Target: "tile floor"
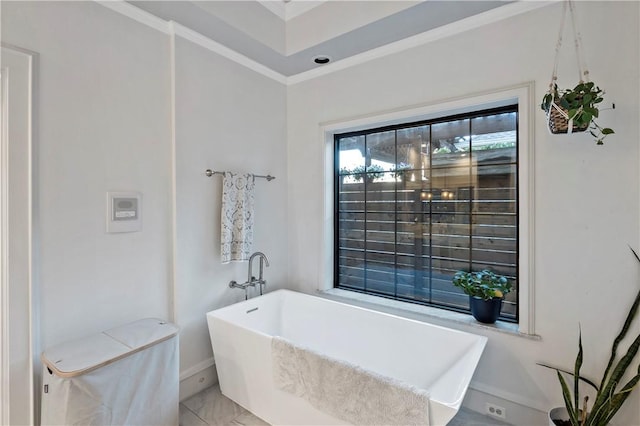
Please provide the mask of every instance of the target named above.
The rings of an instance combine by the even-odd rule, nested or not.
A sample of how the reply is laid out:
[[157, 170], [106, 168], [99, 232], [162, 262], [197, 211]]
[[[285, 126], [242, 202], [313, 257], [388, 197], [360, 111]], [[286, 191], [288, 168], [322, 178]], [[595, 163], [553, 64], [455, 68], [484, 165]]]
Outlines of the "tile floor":
[[[215, 385], [191, 397], [180, 404], [180, 426], [205, 426], [209, 425], [216, 426], [270, 426], [268, 424], [221, 394], [219, 386]], [[461, 409], [448, 426], [498, 426], [507, 424], [465, 409]]]

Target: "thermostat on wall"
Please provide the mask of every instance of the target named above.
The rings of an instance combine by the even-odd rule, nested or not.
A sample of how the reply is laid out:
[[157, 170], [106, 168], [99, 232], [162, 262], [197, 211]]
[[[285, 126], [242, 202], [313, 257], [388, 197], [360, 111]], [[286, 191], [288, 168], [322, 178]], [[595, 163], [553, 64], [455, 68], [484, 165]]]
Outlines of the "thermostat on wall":
[[107, 192], [107, 232], [111, 233], [130, 232], [141, 231], [142, 227], [141, 214], [141, 203], [142, 197], [140, 193], [136, 192]]

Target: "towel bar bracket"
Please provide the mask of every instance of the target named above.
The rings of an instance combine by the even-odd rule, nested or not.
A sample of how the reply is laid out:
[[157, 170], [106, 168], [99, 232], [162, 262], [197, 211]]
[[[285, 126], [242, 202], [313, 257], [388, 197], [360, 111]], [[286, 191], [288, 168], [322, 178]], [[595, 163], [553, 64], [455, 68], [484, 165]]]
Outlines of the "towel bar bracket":
[[[214, 175], [219, 174], [223, 174], [226, 172], [220, 171], [214, 171], [210, 169], [205, 170], [205, 174], [207, 177], [211, 177]], [[252, 175], [256, 178], [263, 178], [267, 180], [268, 181], [275, 179], [275, 177], [270, 175], [254, 175], [256, 174]]]

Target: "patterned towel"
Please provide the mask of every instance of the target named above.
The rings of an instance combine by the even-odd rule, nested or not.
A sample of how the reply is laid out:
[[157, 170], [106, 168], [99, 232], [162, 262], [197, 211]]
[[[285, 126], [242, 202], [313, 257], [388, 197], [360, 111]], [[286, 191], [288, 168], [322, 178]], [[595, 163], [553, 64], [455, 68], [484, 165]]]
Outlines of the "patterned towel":
[[221, 226], [221, 255], [223, 265], [232, 261], [241, 261], [248, 260], [251, 252], [253, 240], [254, 202], [254, 176], [250, 174], [244, 174], [224, 172], [223, 184]]
[[429, 392], [398, 380], [380, 375], [344, 361], [328, 357], [312, 350], [300, 347], [278, 336], [273, 336], [271, 344], [273, 367], [273, 377], [276, 388], [302, 398], [321, 411], [348, 422], [353, 425], [369, 426], [376, 425], [423, 425], [429, 425]]

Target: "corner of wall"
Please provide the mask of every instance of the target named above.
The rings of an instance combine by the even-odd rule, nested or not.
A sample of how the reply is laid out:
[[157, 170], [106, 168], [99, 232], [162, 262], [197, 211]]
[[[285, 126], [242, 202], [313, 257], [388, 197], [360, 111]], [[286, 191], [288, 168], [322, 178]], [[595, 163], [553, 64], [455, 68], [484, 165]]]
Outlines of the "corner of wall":
[[181, 402], [202, 391], [205, 389], [215, 385], [218, 383], [218, 378], [215, 364], [212, 358], [186, 371], [180, 376], [179, 395], [179, 399]]

